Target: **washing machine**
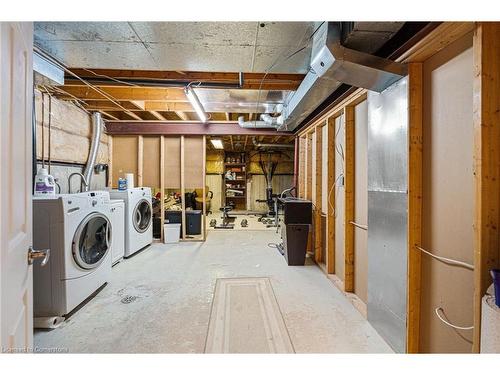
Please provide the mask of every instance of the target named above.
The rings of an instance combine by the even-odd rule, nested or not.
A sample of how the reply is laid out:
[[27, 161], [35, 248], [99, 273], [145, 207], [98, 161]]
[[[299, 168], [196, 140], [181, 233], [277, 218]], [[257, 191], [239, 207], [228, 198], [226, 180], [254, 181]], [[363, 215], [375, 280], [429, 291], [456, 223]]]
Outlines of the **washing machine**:
[[124, 258], [129, 257], [135, 253], [151, 244], [153, 239], [152, 222], [152, 200], [151, 189], [148, 187], [138, 187], [125, 190], [110, 190], [110, 197], [113, 199], [123, 199], [125, 203], [125, 247]]
[[34, 317], [46, 317], [65, 316], [83, 302], [110, 279], [111, 273], [111, 229], [109, 217], [110, 211], [110, 199], [108, 191], [95, 191], [72, 194], [65, 194], [57, 195], [52, 198], [33, 198], [33, 242], [34, 248], [50, 249], [50, 256], [47, 264], [43, 267], [38, 263], [34, 263]]

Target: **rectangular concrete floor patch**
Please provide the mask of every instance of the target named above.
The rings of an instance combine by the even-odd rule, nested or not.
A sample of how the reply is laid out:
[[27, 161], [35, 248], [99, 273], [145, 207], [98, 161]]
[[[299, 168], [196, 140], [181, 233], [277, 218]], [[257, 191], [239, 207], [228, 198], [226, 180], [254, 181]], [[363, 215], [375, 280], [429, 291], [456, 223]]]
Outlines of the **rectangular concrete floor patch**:
[[205, 348], [205, 353], [293, 353], [294, 350], [269, 279], [265, 277], [261, 278], [227, 278], [217, 279]]

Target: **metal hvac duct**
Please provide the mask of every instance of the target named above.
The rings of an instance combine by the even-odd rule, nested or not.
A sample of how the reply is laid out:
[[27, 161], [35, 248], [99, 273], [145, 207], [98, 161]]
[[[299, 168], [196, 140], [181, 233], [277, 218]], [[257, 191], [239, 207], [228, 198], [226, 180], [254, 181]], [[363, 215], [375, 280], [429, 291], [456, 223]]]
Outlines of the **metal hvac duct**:
[[341, 45], [341, 22], [325, 22], [314, 35], [310, 66], [310, 70], [303, 80], [297, 91], [290, 93], [285, 100], [282, 121], [284, 125], [278, 129], [293, 130], [320, 104], [336, 89], [343, 83], [377, 92], [381, 92], [407, 74], [407, 70], [405, 65], [386, 59], [348, 48]]
[[260, 148], [283, 148], [294, 149], [296, 145], [292, 144], [288, 144], [268, 143], [260, 143], [255, 140], [255, 138], [253, 138], [253, 143], [255, 147]]
[[238, 123], [240, 127], [245, 128], [266, 128], [277, 129], [282, 123], [282, 117], [273, 117], [268, 114], [261, 114], [261, 120], [251, 121], [245, 121], [243, 116], [238, 116]]
[[101, 113], [95, 111], [92, 115], [92, 138], [90, 151], [86, 165], [84, 171], [84, 175], [86, 182], [85, 191], [89, 191], [94, 167], [97, 156], [103, 125]]

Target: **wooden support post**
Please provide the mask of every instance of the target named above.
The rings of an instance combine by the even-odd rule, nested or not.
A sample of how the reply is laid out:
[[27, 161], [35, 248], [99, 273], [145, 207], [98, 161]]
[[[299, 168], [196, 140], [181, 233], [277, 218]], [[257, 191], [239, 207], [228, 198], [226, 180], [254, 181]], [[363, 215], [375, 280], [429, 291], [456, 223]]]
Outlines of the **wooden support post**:
[[305, 189], [306, 181], [305, 177], [306, 171], [305, 172], [306, 166], [306, 140], [304, 136], [299, 138], [299, 157], [298, 184], [298, 188], [297, 195], [301, 198], [305, 198]]
[[137, 159], [137, 186], [142, 188], [143, 184], [143, 136], [139, 134], [138, 139], [138, 152]]
[[314, 165], [313, 167], [315, 175], [315, 186], [311, 187], [315, 189], [314, 232], [314, 251], [316, 263], [321, 263], [324, 259], [322, 247], [322, 230], [321, 225], [322, 203], [322, 126], [317, 126], [315, 129], [315, 152]]
[[185, 240], [186, 238], [186, 213], [185, 190], [185, 152], [184, 154], [185, 148], [185, 137], [181, 135], [180, 161], [180, 165], [181, 187], [181, 207], [182, 211], [181, 215], [182, 229], [182, 239]]
[[160, 206], [160, 211], [161, 209], [160, 215], [161, 219], [160, 234], [161, 241], [163, 242], [164, 236], [165, 206], [164, 201], [165, 203], [165, 140], [164, 136], [160, 136], [160, 190], [161, 192], [160, 197], [161, 201]]
[[[312, 201], [312, 134], [306, 134], [306, 153], [305, 174], [305, 199]], [[308, 234], [307, 249], [308, 252], [312, 252], [314, 248], [312, 232], [310, 230]]]
[[421, 246], [422, 228], [422, 155], [423, 139], [422, 135], [423, 93], [423, 82], [422, 63], [410, 63], [408, 84], [409, 90], [409, 97], [408, 164], [408, 259], [407, 312], [406, 353], [419, 353], [421, 282], [421, 251], [415, 246]]
[[354, 227], [351, 223], [354, 219], [354, 178], [355, 172], [354, 170], [355, 140], [354, 136], [355, 116], [354, 106], [347, 106], [344, 108], [345, 130], [345, 154], [344, 177], [345, 204], [344, 221], [344, 290], [347, 292], [354, 292]]
[[500, 22], [480, 22], [475, 25], [473, 41], [474, 76], [473, 93], [474, 158], [475, 200], [474, 241], [474, 323], [473, 352], [478, 353], [480, 349], [481, 327], [481, 300], [491, 282], [490, 269], [500, 267], [500, 116], [500, 38]]
[[113, 188], [113, 138], [112, 136], [108, 136], [108, 179], [107, 184], [109, 188]]
[[206, 239], [207, 232], [206, 223], [206, 193], [207, 195], [206, 188], [206, 136], [203, 136], [203, 152], [202, 173], [203, 179], [202, 177], [203, 185], [203, 203], [202, 214], [203, 218], [202, 223], [202, 233], [203, 235], [202, 238], [204, 242]]
[[335, 188], [334, 186], [335, 180], [335, 119], [333, 116], [327, 119], [327, 127], [328, 125], [327, 134], [328, 138], [327, 151], [327, 171], [328, 175], [327, 180], [327, 186], [328, 190], [327, 195], [327, 245], [326, 268], [328, 274], [333, 274], [335, 271], [335, 213], [334, 215], [335, 207]]

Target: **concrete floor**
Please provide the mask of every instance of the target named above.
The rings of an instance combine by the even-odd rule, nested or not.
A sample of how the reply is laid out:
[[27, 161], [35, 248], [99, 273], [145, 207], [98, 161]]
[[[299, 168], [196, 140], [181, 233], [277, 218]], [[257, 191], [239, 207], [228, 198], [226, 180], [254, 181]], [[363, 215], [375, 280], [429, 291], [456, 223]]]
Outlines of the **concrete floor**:
[[211, 231], [205, 243], [186, 242], [172, 245], [156, 244], [113, 268], [112, 279], [105, 288], [58, 328], [50, 331], [40, 330], [35, 332], [35, 346], [39, 348], [61, 348], [73, 352], [104, 353], [137, 353], [150, 352], [173, 353], [203, 353], [205, 345], [216, 278], [239, 277], [269, 277], [295, 351], [299, 353], [382, 353], [393, 352], [390, 348], [363, 317], [332, 284], [317, 266], [311, 264], [301, 267], [289, 267], [276, 249], [268, 247], [267, 243], [279, 241], [279, 237], [272, 231], [239, 231], [235, 232]]
[[[255, 230], [272, 231], [276, 232], [276, 227], [267, 227], [267, 225], [257, 220], [261, 217], [261, 215], [255, 214], [236, 214], [231, 211], [230, 216], [235, 217], [234, 223], [234, 230], [257, 231]], [[215, 218], [217, 225], [221, 225], [223, 221], [222, 216], [220, 212], [216, 212], [208, 215], [206, 219], [207, 225], [207, 230], [224, 231], [232, 231], [229, 229], [216, 229], [209, 226], [210, 221]], [[243, 219], [247, 219], [247, 227], [242, 227], [241, 223]]]

